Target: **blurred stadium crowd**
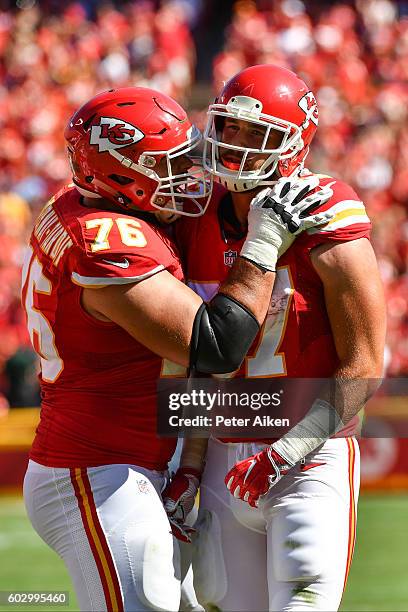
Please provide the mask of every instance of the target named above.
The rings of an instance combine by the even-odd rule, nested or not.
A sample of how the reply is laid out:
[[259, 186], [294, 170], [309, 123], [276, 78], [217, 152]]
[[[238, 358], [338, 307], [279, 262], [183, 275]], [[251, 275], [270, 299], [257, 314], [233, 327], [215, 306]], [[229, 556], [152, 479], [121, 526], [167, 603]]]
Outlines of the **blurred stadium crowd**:
[[[203, 3], [198, 0], [142, 1], [113, 3], [75, 2], [53, 11], [53, 3], [18, 0], [17, 7], [0, 12], [0, 336], [0, 406], [34, 405], [39, 401], [36, 379], [36, 361], [31, 351], [19, 298], [21, 266], [32, 220], [49, 196], [70, 177], [64, 149], [63, 128], [72, 111], [95, 93], [114, 86], [147, 85], [165, 92], [187, 106], [195, 80], [195, 64], [202, 51], [194, 45], [193, 28], [211, 28], [203, 16]], [[336, 3], [293, 0], [238, 0], [233, 6], [222, 49], [213, 60], [213, 92], [208, 88], [209, 98], [228, 78], [245, 66], [258, 63], [276, 63], [298, 72], [316, 93], [320, 110], [319, 130], [307, 163], [313, 170], [337, 176], [352, 184], [365, 202], [374, 225], [373, 239], [387, 293], [388, 317], [387, 373], [400, 376], [408, 375], [408, 14], [404, 14], [404, 4], [385, 0], [360, 0]], [[207, 100], [191, 113], [199, 127], [203, 127]]]

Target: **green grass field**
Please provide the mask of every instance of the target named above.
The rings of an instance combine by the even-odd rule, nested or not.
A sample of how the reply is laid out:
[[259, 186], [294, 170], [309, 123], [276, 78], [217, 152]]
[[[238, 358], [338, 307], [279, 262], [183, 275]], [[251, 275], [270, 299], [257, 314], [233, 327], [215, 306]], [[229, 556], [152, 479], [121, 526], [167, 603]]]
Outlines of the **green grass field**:
[[[342, 611], [408, 611], [408, 495], [365, 495], [360, 498], [358, 534], [355, 555], [347, 589], [343, 602]], [[45, 610], [77, 610], [77, 604], [69, 579], [62, 562], [36, 535], [26, 517], [22, 501], [16, 498], [0, 497], [0, 591], [25, 590], [70, 591], [70, 605], [62, 607], [46, 606]], [[40, 609], [36, 606], [0, 606], [1, 611]]]

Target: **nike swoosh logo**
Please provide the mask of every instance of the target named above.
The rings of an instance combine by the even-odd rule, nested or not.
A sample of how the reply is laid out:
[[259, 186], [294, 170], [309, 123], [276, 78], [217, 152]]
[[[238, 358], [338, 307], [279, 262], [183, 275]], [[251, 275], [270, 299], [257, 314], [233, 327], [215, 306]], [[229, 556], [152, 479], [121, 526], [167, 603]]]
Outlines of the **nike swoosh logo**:
[[128, 268], [130, 264], [128, 260], [126, 259], [125, 258], [122, 262], [114, 261], [103, 259], [104, 262], [124, 269]]
[[315, 462], [317, 463], [313, 463], [302, 465], [301, 467], [301, 471], [304, 472], [319, 466], [325, 465], [327, 463], [323, 462]]
[[245, 483], [250, 474], [252, 470], [256, 464], [257, 463], [256, 460], [251, 460], [251, 464], [248, 469], [245, 475], [243, 483]]

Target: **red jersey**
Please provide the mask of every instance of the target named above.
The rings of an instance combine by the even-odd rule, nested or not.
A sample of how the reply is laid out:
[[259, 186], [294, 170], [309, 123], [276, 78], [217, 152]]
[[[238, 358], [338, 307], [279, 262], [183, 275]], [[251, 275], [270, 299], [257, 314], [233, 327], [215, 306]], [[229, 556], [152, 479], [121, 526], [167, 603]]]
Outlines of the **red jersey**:
[[[250, 378], [281, 377], [286, 376], [296, 378], [327, 378], [333, 375], [339, 363], [325, 303], [323, 284], [311, 262], [310, 252], [313, 248], [325, 243], [350, 241], [369, 236], [370, 224], [364, 205], [350, 186], [330, 177], [320, 176], [320, 185], [331, 185], [334, 196], [318, 210], [331, 210], [335, 216], [326, 226], [313, 228], [300, 234], [292, 245], [278, 261], [275, 283], [269, 309], [264, 323], [240, 369], [232, 375]], [[206, 301], [212, 298], [227, 275], [231, 265], [239, 252], [246, 237], [238, 232], [231, 197], [224, 189], [217, 185], [205, 216], [196, 219], [182, 218], [176, 225], [177, 241], [182, 257], [186, 279], [189, 285]]]
[[41, 418], [30, 455], [32, 459], [46, 466], [63, 467], [86, 467], [116, 463], [131, 463], [158, 470], [165, 469], [177, 440], [156, 438], [156, 382], [161, 370], [162, 359], [134, 339], [118, 325], [96, 319], [86, 312], [80, 303], [83, 287], [96, 287], [137, 282], [165, 269], [182, 281], [183, 276], [177, 252], [173, 244], [161, 230], [141, 219], [123, 213], [84, 207], [76, 189], [69, 185], [61, 190], [43, 209], [32, 232], [28, 255], [24, 266], [22, 299], [27, 315], [27, 323], [33, 345], [41, 360], [41, 389], [42, 397]]

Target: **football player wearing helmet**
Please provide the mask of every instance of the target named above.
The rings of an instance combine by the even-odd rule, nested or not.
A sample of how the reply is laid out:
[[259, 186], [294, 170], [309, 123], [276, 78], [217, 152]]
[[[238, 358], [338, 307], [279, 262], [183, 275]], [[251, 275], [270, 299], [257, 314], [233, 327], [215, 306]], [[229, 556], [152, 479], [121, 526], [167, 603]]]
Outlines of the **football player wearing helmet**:
[[[51, 199], [35, 223], [23, 272], [23, 299], [30, 336], [41, 361], [42, 410], [24, 485], [26, 507], [33, 526], [48, 545], [62, 557], [70, 573], [81, 610], [179, 610], [180, 582], [177, 555], [160, 495], [166, 484], [166, 467], [177, 441], [156, 436], [156, 384], [164, 358], [206, 372], [228, 372], [239, 366], [265, 317], [273, 284], [275, 260], [295, 239], [294, 229], [286, 227], [294, 212], [259, 206], [252, 210], [253, 231], [246, 245], [245, 258], [240, 256], [220, 291], [208, 305], [185, 284], [176, 247], [159, 224], [180, 216], [191, 217], [203, 214], [212, 191], [208, 172], [195, 162], [194, 150], [201, 136], [177, 102], [148, 88], [123, 88], [97, 95], [75, 113], [64, 132], [74, 180]], [[328, 220], [320, 214], [296, 223], [299, 230]], [[266, 242], [264, 252], [256, 248]]]
[[213, 105], [209, 107], [205, 139], [204, 166], [217, 180], [206, 214], [198, 219], [182, 219], [176, 228], [178, 244], [184, 260], [187, 283], [206, 301], [216, 293], [247, 237], [247, 218], [253, 196], [262, 197], [263, 190], [273, 188], [277, 200], [286, 194], [290, 180], [331, 190], [331, 197], [318, 209], [335, 215], [327, 225], [306, 230], [277, 262], [277, 274], [269, 310], [260, 332], [240, 368], [230, 376], [253, 378], [282, 377], [328, 379], [328, 390], [336, 380], [337, 394], [326, 391], [306, 409], [306, 415], [291, 424], [293, 428], [279, 439], [251, 439], [251, 430], [245, 440], [210, 438], [204, 473], [196, 463], [194, 472], [184, 460], [166, 494], [165, 505], [171, 516], [191, 506], [191, 498], [201, 481], [195, 575], [198, 598], [202, 605], [212, 603], [224, 610], [338, 610], [350, 567], [354, 545], [359, 477], [358, 445], [354, 437], [358, 420], [356, 414], [375, 387], [375, 381], [382, 373], [385, 326], [384, 300], [375, 257], [369, 240], [370, 224], [362, 202], [352, 188], [336, 178], [311, 173], [303, 166], [319, 121], [315, 96], [296, 74], [274, 65], [259, 65], [244, 69], [228, 81]]

